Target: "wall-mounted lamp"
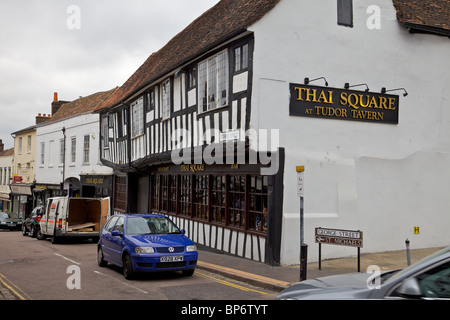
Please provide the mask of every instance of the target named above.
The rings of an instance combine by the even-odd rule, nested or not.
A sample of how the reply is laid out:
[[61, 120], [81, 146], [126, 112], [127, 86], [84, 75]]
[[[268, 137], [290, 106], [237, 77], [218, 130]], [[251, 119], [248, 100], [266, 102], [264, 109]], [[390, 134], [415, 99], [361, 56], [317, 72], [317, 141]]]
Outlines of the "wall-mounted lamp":
[[321, 79], [324, 79], [325, 81], [325, 85], [328, 86], [328, 83], [326, 79], [324, 78], [326, 77], [318, 77], [320, 78], [316, 78], [311, 80], [308, 78], [304, 78], [304, 84], [307, 85], [311, 82]]
[[408, 93], [404, 88], [400, 88], [396, 89], [386, 90], [386, 88], [384, 87], [382, 87], [381, 92], [383, 94], [387, 92], [401, 90], [405, 91], [404, 92], [403, 96], [405, 97], [409, 94]]
[[369, 89], [368, 85], [364, 83], [350, 86], [349, 83], [345, 83], [344, 88], [347, 89], [352, 88], [350, 87], [362, 86], [362, 85], [366, 86], [365, 92], [368, 92], [369, 90]]

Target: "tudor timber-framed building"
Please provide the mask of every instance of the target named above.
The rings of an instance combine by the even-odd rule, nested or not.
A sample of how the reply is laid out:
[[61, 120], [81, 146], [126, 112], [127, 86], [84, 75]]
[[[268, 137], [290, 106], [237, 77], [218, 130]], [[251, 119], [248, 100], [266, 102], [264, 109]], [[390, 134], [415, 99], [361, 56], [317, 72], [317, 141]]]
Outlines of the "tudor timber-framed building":
[[[161, 50], [151, 55], [129, 80], [98, 109], [101, 114], [101, 160], [115, 169], [113, 208], [114, 212], [159, 212], [171, 216], [187, 233], [196, 242], [216, 249], [270, 264], [279, 264], [281, 232], [279, 223], [282, 213], [280, 203], [275, 200], [282, 192], [282, 170], [274, 175], [261, 175], [261, 168], [268, 167], [256, 161], [249, 164], [249, 138], [246, 132], [250, 126], [254, 38], [252, 33], [246, 31], [246, 27], [259, 19], [276, 5], [277, 1], [252, 1], [251, 10], [242, 12], [241, 1], [222, 1], [199, 18], [175, 37]], [[203, 156], [208, 145], [215, 145], [218, 151], [224, 145], [222, 161], [206, 164]], [[184, 160], [181, 164], [173, 164], [172, 151], [180, 149]], [[247, 161], [238, 161], [243, 154]], [[219, 160], [213, 151], [213, 160]], [[225, 26], [225, 21], [233, 22]]]
[[[449, 78], [441, 71], [449, 68], [448, 23], [449, 1], [425, 0], [375, 0], [367, 4], [350, 0], [326, 1], [302, 0], [222, 0], [183, 30], [158, 51], [152, 54], [134, 74], [100, 106], [101, 161], [114, 169], [113, 209], [117, 212], [160, 212], [171, 216], [197, 243], [240, 256], [271, 264], [299, 264], [299, 200], [296, 194], [297, 186], [296, 166], [305, 165], [305, 244], [314, 245], [316, 227], [364, 231], [364, 252], [403, 250], [406, 237], [418, 248], [445, 246], [450, 240], [448, 231], [450, 198], [445, 194], [450, 187], [450, 146]], [[354, 248], [335, 246], [323, 253], [322, 259], [354, 255]], [[408, 97], [386, 93], [398, 87], [407, 88]], [[278, 130], [279, 137], [267, 131], [271, 143], [265, 145], [262, 130]], [[318, 250], [308, 250], [309, 260], [315, 261]], [[368, 90], [351, 90], [355, 84], [364, 84]], [[420, 227], [421, 233], [412, 233], [416, 226]]]

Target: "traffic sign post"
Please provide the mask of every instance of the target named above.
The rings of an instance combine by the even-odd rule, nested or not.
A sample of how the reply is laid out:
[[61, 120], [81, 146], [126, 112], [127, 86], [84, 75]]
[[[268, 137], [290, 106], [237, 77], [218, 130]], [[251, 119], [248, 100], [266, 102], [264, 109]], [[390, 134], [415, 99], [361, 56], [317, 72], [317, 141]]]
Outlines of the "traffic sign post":
[[300, 198], [300, 281], [306, 280], [307, 274], [307, 250], [308, 246], [304, 242], [304, 183], [304, 166], [296, 166], [297, 178], [297, 194]]
[[320, 228], [315, 228], [315, 242], [319, 244], [319, 270], [321, 270], [321, 244], [327, 244], [357, 247], [357, 262], [358, 272], [360, 272], [360, 248], [363, 247], [363, 232], [359, 230], [344, 230], [340, 229]]

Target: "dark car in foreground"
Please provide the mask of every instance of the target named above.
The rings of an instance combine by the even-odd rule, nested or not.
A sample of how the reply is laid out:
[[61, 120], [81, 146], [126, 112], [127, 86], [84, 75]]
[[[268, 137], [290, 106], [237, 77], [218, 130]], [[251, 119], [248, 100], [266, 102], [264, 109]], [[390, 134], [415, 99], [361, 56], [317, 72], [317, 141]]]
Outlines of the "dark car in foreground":
[[280, 300], [303, 300], [307, 299], [316, 300], [361, 299], [419, 299], [430, 300], [439, 299], [450, 300], [450, 247], [447, 247], [417, 262], [402, 270], [371, 274], [365, 273], [344, 274], [308, 280], [297, 283], [286, 289], [276, 298]]
[[195, 243], [186, 236], [184, 230], [180, 230], [170, 219], [165, 216], [156, 214], [126, 214], [122, 215], [114, 215], [108, 221], [101, 232], [97, 248], [97, 258], [99, 266], [105, 267], [108, 262], [123, 268], [124, 277], [131, 280], [137, 272], [170, 271], [176, 271], [181, 270], [183, 274], [189, 276], [193, 274], [197, 264], [198, 254]]
[[24, 236], [28, 235], [34, 238], [37, 234], [38, 230], [40, 229], [39, 222], [41, 218], [44, 213], [44, 207], [40, 206], [34, 208], [29, 217], [23, 222], [22, 229], [22, 233]]
[[22, 219], [20, 219], [16, 213], [10, 212], [0, 212], [0, 229], [19, 230], [21, 230], [22, 226]]

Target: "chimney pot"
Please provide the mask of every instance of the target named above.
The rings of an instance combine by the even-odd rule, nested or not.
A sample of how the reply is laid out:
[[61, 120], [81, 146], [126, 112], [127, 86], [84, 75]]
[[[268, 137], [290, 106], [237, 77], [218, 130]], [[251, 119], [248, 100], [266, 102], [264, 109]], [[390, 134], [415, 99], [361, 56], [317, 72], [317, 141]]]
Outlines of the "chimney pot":
[[41, 113], [38, 113], [38, 116], [41, 116]]
[[58, 93], [56, 92], [54, 92], [54, 102], [57, 102], [58, 100]]

